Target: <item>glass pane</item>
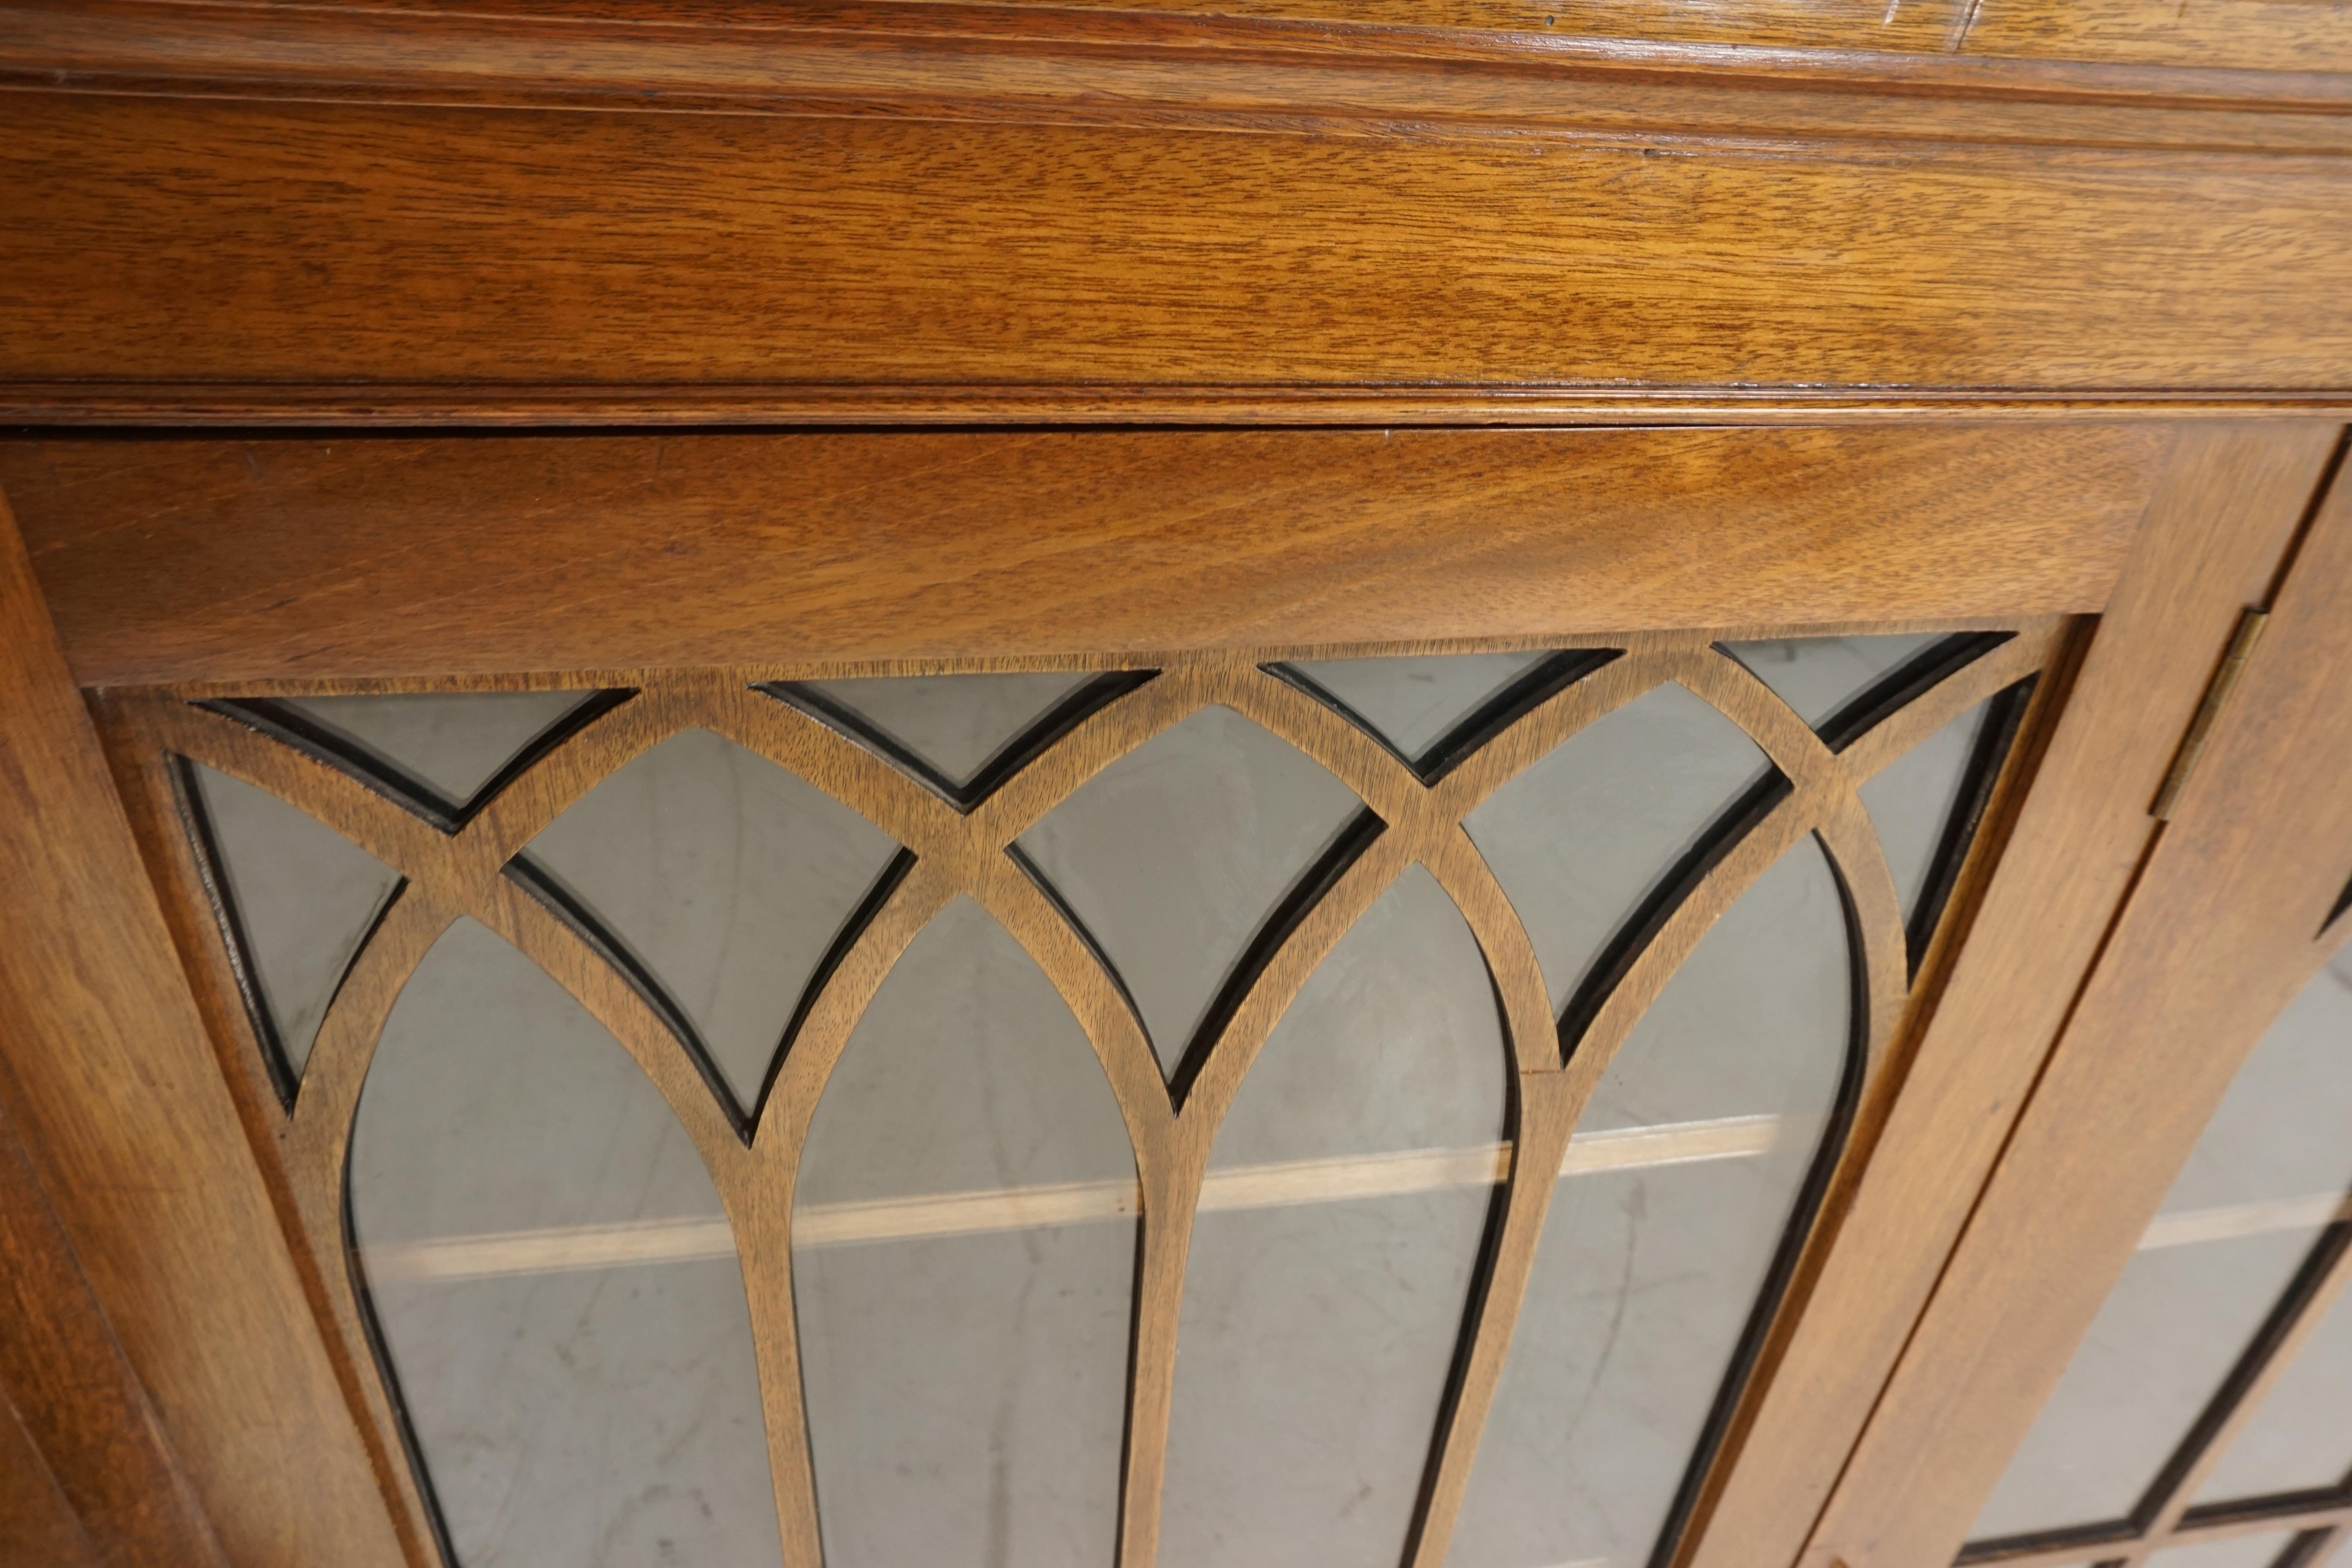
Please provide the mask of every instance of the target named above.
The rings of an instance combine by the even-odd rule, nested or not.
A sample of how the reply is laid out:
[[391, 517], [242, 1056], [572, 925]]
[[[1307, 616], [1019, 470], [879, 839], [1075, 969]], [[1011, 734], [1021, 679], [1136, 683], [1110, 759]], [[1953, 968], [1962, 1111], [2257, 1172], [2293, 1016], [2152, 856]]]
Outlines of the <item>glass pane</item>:
[[2301, 1263], [2316, 1232], [2306, 1228], [2137, 1253], [1974, 1526], [1977, 1538], [1994, 1538], [2126, 1517], [2184, 1436]]
[[1551, 656], [1546, 650], [1516, 653], [1367, 658], [1297, 663], [1292, 667], [1348, 707], [1403, 757], [1418, 761], [1448, 732], [1517, 679]]
[[1098, 1568], [1114, 1556], [1138, 1205], [1135, 1165], [1117, 1104], [1082, 1030], [1047, 978], [1013, 939], [973, 902], [958, 899], [910, 944], [857, 1025], [818, 1105], [801, 1168], [794, 1205], [794, 1291], [826, 1568], [1022, 1564]]
[[591, 1563], [649, 1568], [683, 1561], [774, 1565], [782, 1560], [744, 1289], [715, 1191], [684, 1133], [630, 1056], [552, 981], [482, 926], [461, 920], [435, 946], [394, 1005], [359, 1103], [351, 1156], [350, 1208], [354, 1241], [389, 1361], [460, 1564], [471, 1568]]
[[1580, 1172], [1575, 1143], [1557, 1190], [1493, 1412], [1478, 1451], [1449, 1563], [1454, 1568], [1523, 1568], [1568, 1563], [1641, 1565], [1655, 1546], [1832, 1117], [1850, 1057], [1852, 974], [1843, 900], [1823, 853], [1811, 839], [1793, 847], [1720, 918], [1628, 1037], [1579, 1126], [1578, 1143], [1628, 1128], [1755, 1130], [1713, 1157]]
[[950, 784], [963, 785], [1055, 704], [1092, 679], [1088, 673], [1067, 671], [860, 679], [805, 683], [802, 689], [824, 696], [921, 760]]
[[689, 729], [637, 757], [576, 802], [530, 844], [526, 858], [573, 896], [646, 970], [700, 1037], [743, 1110], [754, 1107], [785, 1030], [814, 971], [897, 851], [894, 841], [865, 818], [772, 763], [710, 731]]
[[426, 786], [449, 805], [462, 807], [530, 743], [593, 694], [575, 690], [551, 692], [380, 695], [284, 699], [281, 705]]
[[1353, 793], [1303, 752], [1229, 709], [1205, 708], [1110, 764], [1018, 840], [1020, 847], [1101, 946], [1133, 999], [1164, 1070], [1172, 1076], [1227, 974], [1285, 894], [1356, 815], [1360, 805]]
[[[2163, 1207], [1975, 1527], [1978, 1538], [2119, 1519], [2132, 1510], [2242, 1352], [2352, 1184], [2352, 953], [2340, 953], [2288, 1008], [2251, 1054], [2171, 1189]], [[2300, 1427], [2298, 1384], [2324, 1384], [2333, 1374], [2323, 1361], [2314, 1372], [2289, 1368], [2276, 1413], [2258, 1412], [2256, 1447], [2226, 1458], [2208, 1497], [2291, 1489], [2302, 1482], [2262, 1479], [2277, 1445], [2302, 1445], [2305, 1454], [2286, 1473], [2302, 1476], [2345, 1455], [2345, 1424], [2336, 1419]]]
[[2352, 1193], [2352, 948], [2341, 949], [2282, 1013], [2242, 1066], [2165, 1201], [2165, 1215]]
[[2336, 1489], [2352, 1479], [2352, 1294], [2340, 1295], [2208, 1478], [2196, 1501], [2223, 1501], [2271, 1493]]
[[[2352, 1190], [2352, 949], [2341, 950], [2289, 1007], [2241, 1073], [2182, 1179], [2193, 1202], [2206, 1209], [2247, 1206], [2258, 1217], [2264, 1199], [2309, 1195], [2305, 1212], [2322, 1210], [2330, 1197], [2343, 1215]], [[2352, 1476], [2352, 1293], [2338, 1299], [2210, 1476], [2196, 1500], [2202, 1502], [2340, 1485]], [[2277, 1113], [2289, 1103], [2304, 1109], [2293, 1118]]]
[[209, 836], [215, 870], [242, 939], [242, 956], [289, 1084], [299, 1082], [325, 1012], [351, 963], [400, 882], [397, 873], [300, 809], [245, 783], [199, 764], [189, 764], [194, 793]]
[[1265, 1563], [1391, 1568], [1402, 1554], [1461, 1328], [1491, 1200], [1507, 1109], [1507, 1050], [1487, 972], [1465, 921], [1427, 872], [1412, 867], [1324, 959], [1272, 1034], [1218, 1132], [1186, 1276], [1160, 1555], [1167, 1568]]
[[2295, 1537], [2290, 1531], [2237, 1537], [2170, 1548], [2151, 1554], [2150, 1563], [2167, 1568], [2271, 1568]]
[[1657, 688], [1576, 733], [1518, 775], [1468, 816], [1464, 826], [1492, 868], [1533, 941], [1556, 1014], [1564, 1009], [1607, 941], [1714, 819], [1768, 768], [1762, 752], [1729, 719], [1679, 684]]
[[1969, 781], [1970, 760], [1993, 704], [1981, 703], [1942, 726], [1862, 785], [1859, 792], [1886, 856], [1906, 922], [1915, 915], [1928, 887], [1946, 830]]
[[1807, 723], [1818, 729], [1825, 720], [1905, 662], [1942, 639], [1943, 633], [1767, 640], [1729, 643], [1721, 646], [1780, 696]]

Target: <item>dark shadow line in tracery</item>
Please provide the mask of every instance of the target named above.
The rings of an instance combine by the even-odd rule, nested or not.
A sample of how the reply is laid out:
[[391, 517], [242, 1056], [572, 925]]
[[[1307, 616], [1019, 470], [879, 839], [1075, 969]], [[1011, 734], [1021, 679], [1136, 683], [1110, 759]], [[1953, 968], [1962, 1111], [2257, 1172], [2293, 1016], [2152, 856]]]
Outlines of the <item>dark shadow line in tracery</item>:
[[1848, 1035], [1838, 1089], [1808, 1172], [1793, 1202], [1772, 1261], [1766, 1273], [1649, 1560], [1648, 1568], [1668, 1568], [1689, 1525], [1706, 1480], [1760, 1361], [1764, 1347], [1802, 1258], [1854, 1121], [1867, 1073], [1871, 1022], [1868, 952], [1859, 910], [1844, 869], [1824, 841], [1812, 839], [1829, 865], [1840, 894], [1844, 919], [1850, 989]]
[[[251, 941], [233, 893], [225, 854], [205, 809], [190, 759], [169, 752], [166, 757], [174, 804], [190, 843], [202, 891], [222, 937], [231, 975], [260, 1050], [266, 1072], [284, 1110], [290, 1116], [299, 1097], [303, 1074], [295, 1068], [251, 950]], [[354, 967], [410, 883], [400, 877], [378, 905], [329, 994], [322, 1017], [331, 1011]]]
[[2031, 675], [1992, 697], [1962, 773], [1960, 787], [1944, 824], [1926, 883], [1906, 924], [1907, 980], [1916, 980], [1930, 943], [1943, 918], [2020, 731], [2038, 678]]
[[740, 1142], [748, 1147], [753, 1134], [754, 1121], [738, 1102], [713, 1055], [681, 1005], [669, 995], [648, 964], [602, 921], [586, 900], [525, 853], [520, 853], [504, 868], [504, 874], [582, 941], [620, 977], [656, 1016], [689, 1058]]
[[1425, 786], [1433, 786], [1538, 705], [1622, 656], [1622, 649], [1604, 648], [1573, 649], [1554, 653], [1502, 688], [1416, 756], [1406, 756], [1372, 721], [1295, 664], [1280, 661], [1261, 666], [1262, 671], [1304, 693], [1348, 721], [1411, 769]]
[[638, 695], [635, 689], [619, 688], [600, 690], [583, 699], [533, 738], [464, 802], [455, 801], [376, 751], [274, 698], [210, 699], [194, 706], [229, 719], [326, 764], [446, 834], [456, 835], [510, 784], [595, 720]]
[[797, 710], [897, 767], [964, 814], [969, 814], [1017, 773], [1045, 754], [1094, 713], [1158, 677], [1157, 668], [1110, 670], [1086, 681], [1062, 698], [982, 763], [969, 780], [960, 783], [858, 711], [807, 683], [789, 681], [756, 682], [751, 689]]

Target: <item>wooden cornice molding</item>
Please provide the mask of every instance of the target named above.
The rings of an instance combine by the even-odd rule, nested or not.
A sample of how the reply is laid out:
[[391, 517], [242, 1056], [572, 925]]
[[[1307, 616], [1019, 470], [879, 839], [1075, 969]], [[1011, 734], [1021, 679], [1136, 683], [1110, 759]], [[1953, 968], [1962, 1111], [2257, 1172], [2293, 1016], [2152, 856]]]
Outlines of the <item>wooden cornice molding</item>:
[[1034, 5], [856, 0], [759, 8], [678, 0], [638, 4], [333, 5], [240, 0], [21, 0], [0, 6], [0, 87], [37, 90], [659, 112], [826, 114], [1283, 131], [1303, 123], [1422, 138], [1451, 129], [1822, 138], [2340, 153], [2352, 148], [2352, 75], [1565, 37], [1543, 32]]
[[700, 425], [917, 423], [1661, 424], [2337, 415], [2352, 394], [2352, 75], [1570, 37], [1514, 31], [1023, 5], [859, 0], [762, 8], [698, 0], [281, 5], [211, 0], [0, 0], [0, 419], [26, 424]]
[[688, 384], [599, 384], [0, 383], [0, 424], [27, 427], [200, 428], [530, 426], [677, 427], [1183, 424], [1312, 426], [1844, 426], [1932, 419], [1939, 423], [2031, 423], [2194, 418], [2200, 420], [2352, 416], [2352, 386], [2321, 391], [2044, 393], [1970, 389], [1314, 384], [1220, 385]]

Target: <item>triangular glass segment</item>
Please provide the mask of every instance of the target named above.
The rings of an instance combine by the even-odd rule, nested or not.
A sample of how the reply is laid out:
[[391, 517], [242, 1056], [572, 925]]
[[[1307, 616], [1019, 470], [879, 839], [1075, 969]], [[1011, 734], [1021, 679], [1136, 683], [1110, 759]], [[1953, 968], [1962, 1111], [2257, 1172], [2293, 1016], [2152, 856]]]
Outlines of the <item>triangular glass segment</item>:
[[1979, 704], [1941, 727], [1860, 786], [1859, 792], [1887, 859], [1905, 916], [1911, 966], [1916, 970], [1943, 911], [2008, 750], [2026, 694], [2022, 686]]
[[401, 880], [399, 874], [302, 810], [262, 790], [198, 763], [187, 768], [190, 795], [247, 998], [282, 1095], [290, 1104], [330, 1001]]
[[689, 729], [634, 760], [580, 799], [533, 839], [517, 864], [523, 879], [604, 943], [709, 1057], [743, 1119], [754, 1112], [774, 1058], [805, 992], [896, 856], [896, 842], [859, 815], [770, 761], [708, 731]]
[[1738, 726], [1686, 688], [1671, 683], [1654, 689], [1578, 731], [1506, 784], [1465, 817], [1465, 826], [1494, 871], [1533, 941], [1556, 1014], [1564, 1013], [1600, 965], [1612, 939], [1667, 885], [1686, 857], [1706, 852], [1713, 825], [1751, 788], [1775, 776], [1763, 753]]
[[1060, 705], [1098, 678], [1087, 672], [1061, 671], [874, 678], [780, 684], [768, 689], [810, 709], [877, 748], [961, 805], [971, 805], [1023, 755], [1017, 743]]
[[1727, 643], [1719, 646], [1764, 682], [1811, 726], [1817, 729], [1842, 708], [1900, 666], [1942, 639], [1942, 633], [1801, 638]]
[[1361, 812], [1358, 796], [1303, 752], [1229, 709], [1210, 706], [1114, 762], [1020, 838], [1016, 847], [1101, 948], [1134, 1002], [1164, 1071], [1172, 1079], [1249, 946], [1310, 871], [1359, 843], [1349, 827]]
[[1279, 668], [1300, 676], [1388, 744], [1397, 753], [1420, 767], [1431, 760], [1432, 750], [1465, 721], [1553, 656], [1544, 649], [1528, 652], [1384, 658], [1300, 662]]
[[583, 708], [605, 706], [619, 694], [573, 690], [548, 692], [420, 693], [237, 700], [213, 704], [356, 773], [446, 828], [455, 828], [477, 809], [508, 769], [553, 732], [565, 731], [583, 719]]

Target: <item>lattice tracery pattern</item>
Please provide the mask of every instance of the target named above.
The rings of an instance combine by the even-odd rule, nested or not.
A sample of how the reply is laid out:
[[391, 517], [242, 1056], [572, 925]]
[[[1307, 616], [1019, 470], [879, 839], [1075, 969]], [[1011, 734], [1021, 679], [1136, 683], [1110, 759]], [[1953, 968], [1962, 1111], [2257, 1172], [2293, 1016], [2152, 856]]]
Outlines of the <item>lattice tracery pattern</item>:
[[[1390, 1213], [1438, 1238], [1394, 1254], [1436, 1308], [1397, 1331], [1398, 1393], [1356, 1426], [1394, 1434], [1357, 1552], [1434, 1568], [1451, 1550], [1535, 1273], [1540, 1237], [1567, 1174], [1784, 1153], [1790, 1184], [1764, 1205], [1760, 1311], [1736, 1308], [1665, 1485], [1613, 1550], [1641, 1555], [1680, 1525], [1856, 1114], [1873, 1102], [1910, 986], [2062, 627], [2041, 624], [1855, 649], [1849, 669], [1779, 668], [1769, 635], [1640, 634], [1586, 647], [1378, 661], [1386, 649], [1171, 658], [1008, 674], [766, 668], [624, 673], [509, 699], [529, 721], [501, 754], [402, 763], [432, 725], [371, 739], [360, 696], [225, 690], [110, 694], [112, 733], [146, 773], [164, 864], [185, 900], [224, 1029], [242, 1033], [249, 1103], [274, 1123], [283, 1181], [347, 1345], [381, 1345], [370, 1290], [662, 1259], [739, 1258], [784, 1563], [848, 1568], [916, 1548], [928, 1500], [908, 1497], [904, 1536], [857, 1519], [834, 1443], [854, 1425], [826, 1345], [866, 1344], [936, 1257], [1010, 1237], [1034, 1268], [1050, 1236], [1099, 1226], [1097, 1240], [1054, 1254], [1071, 1317], [1045, 1339], [1099, 1370], [1104, 1321], [1124, 1387], [1086, 1394], [1124, 1450], [1051, 1520], [1000, 1489], [971, 1503], [1021, 1562], [1212, 1562], [1233, 1518], [1305, 1530], [1200, 1447], [1257, 1378], [1245, 1363], [1285, 1308], [1252, 1283], [1248, 1216], [1319, 1202], [1331, 1216], [1265, 1244], [1351, 1267]], [[408, 1237], [346, 1186], [380, 1095], [370, 1065], [436, 944], [497, 941], [553, 981], [552, 1000], [625, 1048], [701, 1165], [658, 1223], [551, 1201], [554, 1220]], [[1643, 1034], [1706, 1033], [1660, 997], [1749, 890], [1836, 911], [1815, 942], [1838, 977], [1813, 1011], [1838, 1037], [1785, 1117], [1737, 1099], [1667, 1122], [1642, 1111]], [[246, 867], [284, 802], [384, 868], [347, 965], [331, 932], [294, 957], [248, 950], [239, 910], [270, 895]], [[1285, 1110], [1353, 1090], [1352, 1040], [1420, 1008], [1424, 1048], [1379, 1059], [1415, 1097], [1458, 1107], [1392, 1138], [1369, 1110], [1318, 1129]], [[1563, 764], [1615, 724], [1721, 731], [1714, 773], [1576, 782]], [[1906, 849], [1904, 886], [1874, 826], [1871, 785], [1933, 739], [1947, 746], [1927, 849]], [[1003, 1166], [989, 1181], [953, 1173], [973, 1104], [1008, 1083], [1066, 1109], [989, 1122]], [[412, 1503], [428, 1517], [446, 1460], [387, 1382], [368, 1381], [387, 1451], [423, 1436]], [[981, 984], [1032, 1022], [990, 1034], [938, 998]], [[929, 1043], [954, 1038], [966, 1088], [908, 1091]], [[1243, 827], [1218, 819], [1225, 774], [1255, 792]], [[663, 816], [644, 802], [699, 790], [726, 804]], [[1168, 896], [1139, 910], [1105, 889], [1158, 878]], [[1160, 869], [1213, 864], [1222, 902]], [[1588, 834], [1564, 853], [1543, 839], [1544, 809]], [[629, 900], [663, 879], [725, 896]]]

